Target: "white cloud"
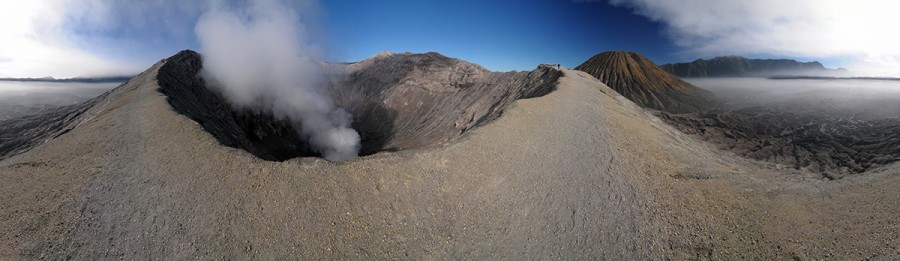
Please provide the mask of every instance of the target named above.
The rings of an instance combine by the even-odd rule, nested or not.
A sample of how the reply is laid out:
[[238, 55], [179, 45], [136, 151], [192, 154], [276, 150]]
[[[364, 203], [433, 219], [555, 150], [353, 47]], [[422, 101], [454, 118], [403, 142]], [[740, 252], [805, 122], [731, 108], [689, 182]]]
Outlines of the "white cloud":
[[[32, 0], [28, 1], [0, 1], [0, 48], [0, 77], [39, 77], [50, 76], [61, 78], [84, 76], [124, 75], [136, 73], [148, 66], [145, 55], [149, 52], [156, 54], [152, 48], [159, 48], [158, 43], [169, 43], [173, 41], [186, 42], [193, 37], [193, 27], [197, 18], [212, 1], [183, 1], [161, 0], [126, 1], [104, 0]], [[165, 57], [152, 57], [153, 61]]]
[[58, 0], [56, 1], [6, 1], [0, 2], [0, 40], [0, 58], [0, 77], [42, 77], [46, 76], [63, 77], [90, 76], [132, 73], [136, 70], [134, 66], [100, 57], [77, 49], [65, 41], [65, 35], [62, 29], [65, 16], [65, 5], [68, 1]]
[[[148, 0], [132, 1], [110, 0], [45, 0], [0, 1], [0, 77], [36, 77], [53, 76], [58, 78], [84, 76], [135, 74], [151, 63], [181, 49], [191, 48], [194, 43], [194, 27], [200, 15], [213, 7], [241, 7], [253, 2], [248, 0]], [[262, 0], [283, 3], [287, 6], [303, 12], [307, 24], [314, 23], [314, 17], [323, 12], [314, 0]]]
[[773, 0], [724, 0], [720, 1], [690, 0], [675, 1], [665, 0], [610, 0], [610, 4], [632, 8], [639, 14], [664, 24], [669, 35], [675, 44], [683, 48], [689, 54], [707, 56], [730, 54], [761, 54], [816, 58], [850, 58], [849, 69], [875, 74], [900, 75], [900, 36], [895, 29], [900, 23], [900, 16], [894, 13], [900, 9], [900, 2], [892, 1], [868, 0], [847, 1], [841, 0], [797, 0], [793, 1]]

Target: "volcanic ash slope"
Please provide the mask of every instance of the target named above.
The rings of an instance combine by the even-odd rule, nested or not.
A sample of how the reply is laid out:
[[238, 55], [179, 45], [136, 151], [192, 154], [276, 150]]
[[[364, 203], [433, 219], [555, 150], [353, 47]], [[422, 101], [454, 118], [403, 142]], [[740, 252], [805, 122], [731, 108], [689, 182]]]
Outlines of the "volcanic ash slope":
[[155, 75], [165, 60], [97, 101], [78, 126], [31, 151], [0, 161], [0, 259], [155, 259], [274, 259], [278, 258], [325, 259], [539, 259], [788, 258], [897, 258], [900, 229], [898, 175], [880, 174], [829, 182], [792, 179], [715, 151], [681, 134], [586, 73], [566, 69], [555, 91], [543, 96], [515, 102], [500, 118], [445, 146], [381, 153], [335, 164], [316, 158], [297, 158], [280, 162], [262, 160], [247, 151], [224, 146], [192, 119], [175, 112], [159, 89]]

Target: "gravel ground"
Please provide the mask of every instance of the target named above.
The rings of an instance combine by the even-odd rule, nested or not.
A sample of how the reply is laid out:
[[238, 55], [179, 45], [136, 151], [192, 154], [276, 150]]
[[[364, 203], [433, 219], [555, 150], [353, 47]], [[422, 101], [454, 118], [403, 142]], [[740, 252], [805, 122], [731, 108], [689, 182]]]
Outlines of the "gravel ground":
[[565, 69], [556, 91], [541, 97], [518, 101], [500, 118], [443, 147], [376, 154], [336, 164], [312, 157], [278, 162], [264, 161], [242, 150], [222, 146], [193, 121], [173, 111], [157, 88], [155, 76], [159, 63], [86, 111], [87, 120], [72, 130], [28, 152], [0, 162], [0, 260], [35, 259], [483, 259], [863, 259], [899, 259], [900, 209], [900, 176], [896, 165], [836, 181], [825, 181], [820, 176], [749, 161], [721, 151], [678, 132], [585, 73]]

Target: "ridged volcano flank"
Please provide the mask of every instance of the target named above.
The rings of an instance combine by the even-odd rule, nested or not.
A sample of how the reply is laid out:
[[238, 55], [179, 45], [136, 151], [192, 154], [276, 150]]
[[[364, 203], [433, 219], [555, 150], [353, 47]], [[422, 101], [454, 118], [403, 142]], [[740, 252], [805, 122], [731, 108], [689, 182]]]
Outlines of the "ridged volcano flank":
[[637, 53], [620, 51], [610, 51], [596, 55], [574, 69], [588, 73], [592, 75], [634, 102], [642, 106], [674, 113], [681, 113], [698, 112], [713, 104], [712, 94], [704, 90], [694, 86], [668, 73], [643, 56]]

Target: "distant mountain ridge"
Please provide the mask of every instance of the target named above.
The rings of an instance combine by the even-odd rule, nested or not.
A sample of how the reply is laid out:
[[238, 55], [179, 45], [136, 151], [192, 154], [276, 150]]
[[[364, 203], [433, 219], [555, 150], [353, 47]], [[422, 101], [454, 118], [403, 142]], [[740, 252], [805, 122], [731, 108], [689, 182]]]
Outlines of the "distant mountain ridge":
[[638, 53], [621, 51], [608, 51], [595, 56], [575, 68], [590, 74], [635, 103], [641, 106], [673, 113], [681, 113], [700, 112], [714, 105], [715, 101], [713, 94], [684, 81], [660, 68], [650, 60]]
[[122, 82], [127, 81], [134, 76], [123, 76], [101, 77], [83, 77], [67, 78], [57, 79], [53, 77], [47, 76], [49, 77], [35, 78], [0, 78], [0, 81], [8, 81], [31, 82], [53, 82], [76, 83], [101, 83]]
[[664, 70], [679, 77], [693, 78], [694, 77], [757, 77], [780, 76], [841, 76], [847, 74], [847, 70], [842, 68], [834, 69], [827, 68], [817, 61], [809, 62], [799, 62], [795, 60], [787, 59], [751, 59], [739, 56], [723, 56], [713, 58], [708, 60], [700, 59], [687, 63], [680, 63], [666, 64], [659, 66]]

